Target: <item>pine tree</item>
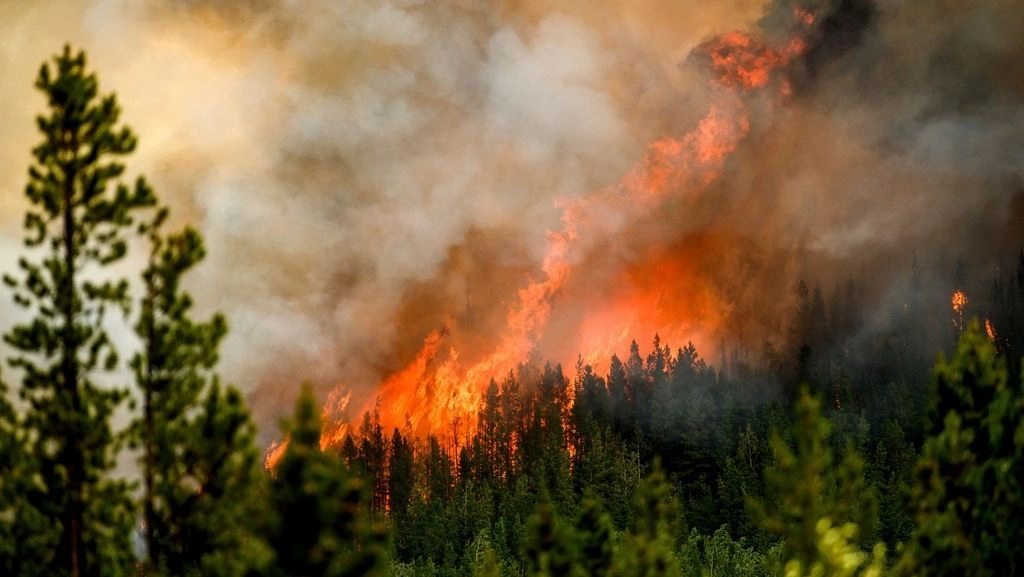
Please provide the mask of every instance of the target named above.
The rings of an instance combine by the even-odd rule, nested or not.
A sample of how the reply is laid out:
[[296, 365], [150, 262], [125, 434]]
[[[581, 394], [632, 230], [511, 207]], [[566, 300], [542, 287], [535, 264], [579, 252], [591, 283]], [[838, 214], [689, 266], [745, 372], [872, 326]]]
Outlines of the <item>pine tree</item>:
[[[243, 413], [238, 415], [203, 414], [192, 423], [191, 415], [200, 409], [203, 394], [211, 378], [209, 373], [217, 361], [219, 345], [227, 331], [225, 319], [219, 313], [204, 323], [191, 319], [192, 298], [181, 289], [182, 277], [206, 256], [201, 236], [192, 227], [167, 236], [160, 231], [168, 215], [167, 208], [160, 208], [152, 221], [141, 227], [148, 234], [151, 248], [148, 264], [143, 274], [144, 293], [140, 315], [135, 328], [143, 346], [131, 363], [143, 399], [142, 414], [133, 431], [142, 448], [141, 467], [144, 482], [143, 511], [148, 561], [151, 571], [160, 567], [179, 575], [189, 563], [201, 564], [213, 544], [185, 543], [184, 527], [195, 523], [197, 501], [202, 500], [208, 505], [211, 500], [203, 485], [224, 483], [222, 479], [205, 479], [196, 475], [199, 469], [209, 474], [231, 476], [245, 471], [224, 471], [224, 466], [236, 452], [242, 467], [252, 469], [256, 462], [249, 419], [231, 391], [223, 400], [221, 391], [211, 389], [204, 408]], [[224, 435], [207, 439], [193, 439], [191, 429], [205, 419], [210, 423], [226, 419], [227, 428], [208, 431]], [[211, 456], [209, 444], [214, 444], [228, 456], [219, 463], [200, 462], [200, 456]], [[230, 487], [233, 492], [244, 493], [245, 487]], [[182, 454], [189, 454], [192, 462], [182, 460]]]
[[362, 480], [352, 477], [339, 455], [319, 451], [320, 421], [313, 394], [305, 387], [296, 404], [295, 415], [289, 429], [289, 443], [274, 473], [268, 496], [271, 509], [267, 531], [268, 542], [273, 552], [273, 557], [264, 574], [270, 577], [354, 577], [379, 573], [382, 567], [385, 537], [380, 527], [367, 525], [366, 488]]
[[362, 466], [361, 471], [369, 482], [372, 510], [383, 514], [386, 506], [388, 484], [387, 479], [387, 468], [388, 460], [386, 442], [380, 420], [379, 407], [376, 407], [372, 415], [368, 412], [364, 413], [364, 418], [357, 435], [361, 440], [359, 444], [359, 461]]
[[583, 574], [592, 577], [604, 577], [611, 569], [614, 553], [614, 528], [611, 518], [602, 506], [600, 500], [589, 493], [583, 497], [576, 521], [575, 531], [579, 548], [579, 556]]
[[669, 577], [681, 575], [675, 554], [676, 538], [678, 532], [679, 510], [670, 486], [661, 470], [659, 461], [655, 460], [653, 471], [642, 480], [634, 498], [633, 521], [630, 530], [624, 537], [622, 545], [617, 553], [613, 569], [609, 574], [618, 577]]
[[766, 441], [762, 435], [758, 435], [748, 423], [737, 439], [734, 453], [724, 458], [724, 465], [718, 488], [720, 507], [725, 508], [730, 530], [735, 534], [744, 535], [756, 535], [756, 528], [750, 516], [744, 514], [748, 500], [761, 497], [764, 483], [762, 476], [766, 462], [770, 457]]
[[157, 514], [158, 522], [163, 522], [166, 531], [158, 545], [163, 555], [157, 559], [168, 575], [184, 575], [192, 572], [209, 577], [227, 577], [241, 575], [266, 563], [269, 553], [252, 520], [266, 515], [264, 483], [265, 477], [261, 468], [261, 456], [255, 445], [256, 429], [239, 391], [232, 387], [222, 387], [215, 378], [207, 387], [196, 408], [196, 416], [183, 424], [183, 436], [178, 444], [180, 464], [167, 469], [155, 497], [167, 507], [163, 515]]
[[500, 441], [499, 432], [501, 417], [499, 386], [495, 380], [491, 378], [483, 398], [483, 405], [478, 416], [478, 436], [480, 443], [480, 453], [479, 457], [481, 468], [490, 479], [499, 479], [502, 472], [498, 466], [498, 456]]
[[442, 504], [446, 503], [452, 498], [455, 481], [453, 473], [453, 464], [451, 459], [442, 449], [436, 436], [430, 435], [427, 440], [428, 446], [425, 465], [425, 482], [428, 498], [431, 503]]
[[572, 528], [564, 523], [556, 514], [555, 507], [546, 494], [543, 494], [534, 514], [528, 522], [526, 540], [524, 544], [523, 553], [529, 569], [528, 574], [535, 577], [569, 577], [582, 575], [578, 559], [575, 538]]
[[773, 438], [775, 466], [765, 470], [767, 504], [755, 501], [750, 502], [754, 515], [762, 520], [766, 529], [782, 537], [784, 545], [784, 561], [778, 572], [787, 576], [818, 575], [825, 577], [836, 577], [850, 575], [877, 575], [883, 563], [884, 549], [878, 546], [871, 557], [859, 551], [863, 533], [870, 533], [876, 513], [874, 494], [864, 485], [863, 465], [854, 448], [848, 446], [844, 457], [838, 467], [833, 466], [832, 453], [828, 442], [831, 424], [820, 415], [820, 402], [812, 397], [805, 388], [800, 392], [792, 434], [796, 446], [794, 451], [776, 434]]
[[912, 496], [917, 526], [900, 564], [902, 575], [1024, 575], [1024, 421], [1024, 393], [1019, 386], [1009, 387], [1005, 364], [976, 321], [972, 321], [964, 332], [955, 355], [950, 361], [940, 360], [935, 371], [930, 435], [926, 442], [918, 465]]
[[617, 355], [613, 355], [610, 360], [609, 371], [607, 385], [611, 409], [616, 431], [623, 435], [623, 437], [632, 440], [632, 435], [633, 407], [628, 389], [627, 382], [626, 368]]
[[393, 432], [389, 454], [388, 492], [391, 515], [400, 522], [406, 517], [413, 495], [415, 487], [414, 468], [414, 452], [411, 440], [403, 436], [396, 427]]
[[97, 373], [118, 367], [118, 356], [103, 325], [109, 308], [127, 312], [130, 303], [127, 280], [110, 278], [101, 269], [122, 259], [128, 250], [124, 234], [132, 225], [135, 212], [154, 203], [150, 188], [141, 178], [131, 187], [115, 183], [125, 169], [118, 159], [134, 151], [137, 139], [129, 128], [118, 125], [120, 110], [114, 95], [99, 97], [97, 77], [87, 71], [85, 54], [68, 48], [41, 69], [35, 86], [46, 95], [49, 112], [36, 119], [44, 140], [32, 150], [35, 162], [30, 168], [26, 194], [31, 206], [25, 218], [26, 246], [44, 253], [36, 260], [20, 258], [21, 280], [6, 274], [3, 279], [14, 291], [14, 301], [36, 315], [31, 321], [14, 327], [4, 338], [18, 354], [9, 363], [23, 373], [21, 393], [28, 405], [25, 420], [42, 483], [38, 507], [60, 534], [50, 573], [58, 576], [115, 575], [130, 570], [133, 559], [130, 537], [131, 518], [126, 483], [112, 481], [104, 475], [112, 467], [115, 437], [108, 420], [125, 396], [125, 391], [101, 387], [95, 380]]
[[908, 542], [914, 527], [913, 520], [905, 502], [910, 490], [917, 453], [912, 444], [908, 442], [905, 434], [899, 423], [891, 419], [883, 425], [881, 435], [874, 452], [868, 476], [872, 485], [876, 487], [878, 495], [879, 522], [878, 535], [882, 542], [895, 544]]
[[522, 409], [519, 383], [514, 372], [510, 371], [500, 385], [499, 398], [499, 405], [501, 418], [497, 433], [498, 437], [496, 456], [496, 466], [500, 477], [503, 481], [504, 488], [508, 489], [514, 486], [516, 474], [521, 470], [521, 463], [518, 459], [516, 448], [521, 444], [521, 432], [517, 426]]

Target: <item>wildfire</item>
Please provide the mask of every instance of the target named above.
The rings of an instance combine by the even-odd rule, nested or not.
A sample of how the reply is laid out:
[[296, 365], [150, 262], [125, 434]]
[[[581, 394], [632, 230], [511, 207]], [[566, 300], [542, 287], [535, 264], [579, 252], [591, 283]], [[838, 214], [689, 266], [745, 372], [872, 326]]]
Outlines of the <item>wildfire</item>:
[[351, 399], [351, 392], [339, 387], [330, 393], [321, 413], [321, 420], [323, 428], [319, 444], [321, 450], [340, 444], [344, 439], [348, 431], [348, 422], [346, 410]]
[[[667, 198], [694, 198], [721, 175], [729, 158], [749, 133], [750, 123], [745, 98], [748, 93], [774, 86], [783, 97], [790, 91], [784, 75], [787, 65], [805, 51], [805, 43], [798, 36], [781, 46], [768, 45], [741, 32], [731, 32], [707, 42], [698, 49], [713, 72], [714, 103], [692, 131], [678, 137], [664, 136], [649, 145], [642, 157], [618, 184], [577, 198], [559, 200], [556, 205], [562, 209], [562, 229], [547, 233], [547, 250], [538, 276], [521, 288], [506, 317], [504, 330], [492, 351], [468, 363], [454, 347], [443, 346], [451, 326], [429, 333], [413, 361], [384, 380], [379, 389], [379, 413], [384, 426], [410, 426], [416, 434], [447, 433], [454, 423], [464, 423], [470, 435], [478, 413], [478, 403], [489, 380], [505, 375], [527, 361], [546, 333], [553, 308], [572, 277], [575, 263], [583, 261], [600, 241], [632, 224], [646, 222]], [[638, 283], [612, 297], [600, 316], [592, 315], [575, 327], [573, 340], [588, 362], [621, 351], [629, 338], [677, 325], [680, 342], [693, 332], [688, 330], [718, 304], [701, 291], [678, 282], [668, 290], [684, 292], [672, 299], [664, 287], [643, 287]], [[654, 267], [666, 266], [666, 277], [690, 274], [677, 255], [654, 256]], [[343, 419], [325, 419], [325, 447], [339, 442], [349, 430]], [[814, 22], [814, 15], [801, 9], [794, 12], [795, 25], [802, 35]], [[343, 386], [335, 394], [349, 401]], [[616, 215], [615, 224], [609, 224], [608, 214]]]
[[984, 323], [985, 327], [986, 334], [991, 342], [995, 343], [997, 339], [997, 334], [994, 327], [992, 323], [989, 319], [985, 319]]
[[806, 50], [806, 45], [801, 38], [794, 38], [780, 49], [775, 49], [740, 32], [730, 32], [706, 44], [705, 49], [714, 70], [720, 74], [716, 81], [724, 86], [737, 86], [746, 91], [765, 87], [774, 77], [775, 71]]
[[[346, 409], [351, 399], [351, 392], [339, 387], [331, 392], [321, 412], [322, 431], [319, 443], [320, 450], [324, 451], [341, 443], [349, 431]], [[287, 438], [282, 441], [274, 443], [267, 449], [264, 460], [265, 469], [273, 471], [289, 446], [289, 439]]]
[[288, 440], [272, 443], [267, 450], [264, 461], [264, 468], [272, 472], [275, 469], [277, 464], [286, 451], [288, 444]]
[[952, 320], [959, 333], [962, 333], [965, 327], [965, 308], [969, 301], [967, 297], [963, 291], [957, 288], [952, 295], [951, 300], [952, 308], [954, 315], [953, 320]]
[[814, 24], [816, 18], [814, 14], [805, 8], [798, 6], [794, 8], [794, 14], [797, 20], [803, 25], [809, 27]]

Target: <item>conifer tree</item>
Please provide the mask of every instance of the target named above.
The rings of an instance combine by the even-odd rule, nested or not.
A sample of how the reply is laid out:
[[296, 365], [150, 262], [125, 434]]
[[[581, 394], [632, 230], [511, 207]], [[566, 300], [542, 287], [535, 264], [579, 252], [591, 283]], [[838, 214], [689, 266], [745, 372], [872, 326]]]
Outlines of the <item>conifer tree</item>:
[[17, 353], [9, 363], [23, 374], [21, 393], [27, 404], [25, 422], [42, 484], [37, 507], [59, 535], [49, 574], [59, 576], [117, 575], [129, 570], [133, 561], [130, 540], [131, 517], [126, 483], [111, 481], [106, 474], [113, 464], [114, 435], [108, 419], [125, 397], [125, 391], [100, 386], [96, 380], [99, 372], [118, 367], [118, 356], [103, 325], [109, 308], [127, 312], [129, 304], [128, 280], [109, 277], [104, 268], [124, 258], [128, 248], [124, 233], [131, 228], [136, 210], [153, 205], [151, 189], [141, 178], [130, 187], [116, 182], [125, 170], [119, 159], [135, 150], [136, 138], [129, 128], [118, 125], [120, 110], [114, 95], [99, 97], [97, 77], [87, 70], [85, 54], [68, 48], [41, 68], [35, 85], [47, 98], [48, 112], [36, 119], [44, 140], [34, 148], [26, 194], [30, 204], [25, 220], [25, 243], [33, 256], [19, 259], [20, 279], [6, 274], [3, 281], [14, 290], [14, 301], [34, 315], [28, 322], [15, 326], [4, 338]]
[[400, 521], [405, 519], [412, 499], [415, 487], [414, 469], [415, 461], [412, 440], [403, 436], [396, 427], [393, 432], [389, 454], [388, 494], [391, 514], [395, 519]]
[[498, 383], [492, 378], [489, 383], [483, 398], [483, 405], [478, 416], [478, 425], [480, 446], [479, 457], [481, 467], [488, 477], [495, 480], [500, 478], [502, 473], [498, 466], [498, 457], [500, 442], [500, 423], [501, 419], [500, 396]]
[[618, 577], [671, 577], [681, 575], [675, 552], [679, 515], [678, 505], [672, 494], [672, 490], [661, 469], [660, 462], [656, 459], [651, 473], [641, 481], [634, 498], [633, 519], [632, 526], [625, 536], [616, 557], [611, 575]]
[[191, 319], [192, 297], [180, 288], [183, 276], [204, 258], [205, 252], [200, 234], [190, 227], [172, 235], [161, 232], [169, 211], [164, 206], [157, 211], [153, 220], [142, 227], [150, 239], [150, 256], [143, 277], [145, 291], [136, 330], [143, 346], [131, 362], [143, 398], [142, 415], [133, 429], [142, 449], [141, 468], [144, 482], [143, 511], [149, 569], [161, 568], [173, 574], [180, 574], [189, 567], [204, 567], [204, 574], [209, 574], [211, 559], [237, 553], [223, 550], [239, 547], [244, 538], [239, 532], [245, 523], [232, 527], [229, 520], [241, 520], [247, 508], [247, 497], [256, 483], [259, 458], [253, 443], [254, 428], [238, 393], [232, 389], [222, 390], [210, 373], [218, 359], [218, 347], [227, 330], [225, 318], [217, 313], [205, 323]]
[[955, 355], [950, 361], [940, 360], [935, 371], [930, 436], [926, 441], [918, 466], [912, 496], [917, 526], [900, 564], [901, 575], [1024, 575], [1024, 401], [1024, 390], [1009, 386], [1005, 364], [976, 321], [972, 321], [964, 332]]
[[546, 494], [543, 494], [535, 512], [528, 522], [526, 539], [523, 551], [529, 570], [529, 575], [537, 577], [552, 577], [561, 576], [570, 577], [583, 575], [578, 559], [575, 538], [572, 528], [558, 518], [553, 504]]
[[592, 577], [603, 577], [607, 575], [612, 566], [614, 551], [614, 528], [611, 518], [601, 505], [601, 501], [588, 493], [582, 500], [576, 522], [575, 531], [579, 547], [579, 556], [583, 574]]
[[157, 521], [163, 523], [165, 532], [157, 543], [162, 556], [157, 560], [168, 576], [196, 573], [205, 577], [232, 577], [260, 567], [267, 563], [269, 552], [252, 519], [266, 516], [264, 482], [260, 454], [255, 445], [256, 428], [238, 390], [230, 386], [224, 387], [215, 379], [207, 387], [195, 410], [196, 416], [182, 424], [182, 438], [175, 443], [180, 449], [178, 465], [165, 468], [162, 483], [157, 486], [156, 497], [166, 508], [162, 516], [158, 510]]
[[794, 452], [777, 434], [772, 437], [776, 465], [765, 470], [767, 506], [759, 502], [751, 502], [752, 512], [763, 520], [766, 529], [784, 538], [784, 561], [778, 572], [787, 576], [818, 575], [822, 577], [836, 577], [850, 575], [877, 575], [883, 563], [884, 548], [878, 547], [872, 556], [859, 552], [861, 536], [871, 531], [876, 514], [874, 495], [864, 484], [863, 465], [854, 448], [848, 446], [844, 457], [838, 467], [834, 467], [828, 440], [832, 425], [820, 415], [820, 403], [803, 388], [796, 406], [796, 421], [791, 432], [796, 446]]
[[305, 386], [297, 402], [294, 418], [289, 428], [288, 446], [277, 466], [268, 492], [270, 511], [266, 537], [274, 555], [264, 574], [271, 577], [353, 577], [378, 574], [382, 568], [385, 536], [379, 526], [367, 524], [366, 489], [361, 480], [351, 476], [339, 455], [320, 451], [319, 444], [321, 429], [319, 415], [312, 392]]

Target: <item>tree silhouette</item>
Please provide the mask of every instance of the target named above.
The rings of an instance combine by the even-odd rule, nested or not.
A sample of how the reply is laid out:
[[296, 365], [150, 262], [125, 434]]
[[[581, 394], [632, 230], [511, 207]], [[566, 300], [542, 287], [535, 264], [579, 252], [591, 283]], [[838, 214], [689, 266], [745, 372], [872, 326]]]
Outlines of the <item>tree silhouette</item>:
[[48, 112], [36, 119], [44, 140], [34, 148], [26, 194], [30, 204], [25, 221], [25, 245], [37, 259], [20, 258], [21, 280], [6, 274], [3, 280], [14, 289], [14, 301], [35, 314], [30, 321], [17, 325], [4, 338], [18, 353], [8, 362], [23, 373], [22, 394], [28, 405], [24, 424], [31, 432], [31, 450], [38, 461], [42, 487], [38, 507], [60, 535], [51, 570], [54, 574], [77, 577], [129, 570], [133, 562], [129, 534], [131, 522], [127, 486], [104, 475], [111, 468], [114, 437], [108, 418], [126, 396], [123, 390], [100, 386], [95, 379], [98, 372], [118, 367], [118, 356], [103, 325], [109, 309], [127, 312], [129, 305], [128, 281], [96, 273], [124, 258], [128, 248], [124, 234], [131, 229], [136, 212], [155, 203], [150, 187], [140, 178], [130, 187], [116, 182], [125, 170], [119, 159], [135, 150], [136, 138], [129, 128], [118, 125], [120, 110], [114, 95], [99, 97], [97, 78], [87, 70], [85, 54], [68, 48], [41, 69], [35, 86], [47, 96]]

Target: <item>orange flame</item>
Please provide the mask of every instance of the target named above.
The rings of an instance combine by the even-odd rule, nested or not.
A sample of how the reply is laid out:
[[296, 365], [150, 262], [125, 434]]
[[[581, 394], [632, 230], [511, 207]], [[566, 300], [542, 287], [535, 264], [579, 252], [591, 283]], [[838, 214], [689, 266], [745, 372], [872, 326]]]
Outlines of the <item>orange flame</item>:
[[[472, 434], [484, 390], [490, 378], [500, 378], [528, 360], [546, 333], [554, 304], [574, 273], [573, 263], [587, 256], [595, 243], [624, 226], [607, 224], [608, 213], [627, 223], [643, 222], [672, 194], [692, 199], [723, 173], [728, 159], [751, 130], [743, 95], [774, 85], [784, 97], [790, 91], [783, 74], [787, 65], [806, 50], [800, 37], [776, 48], [740, 32], [730, 32], [699, 47], [717, 78], [711, 82], [717, 98], [693, 130], [679, 137], [664, 136], [653, 142], [619, 184], [576, 198], [555, 201], [562, 210], [562, 230], [548, 232], [547, 249], [541, 265], [541, 277], [525, 284], [506, 316], [505, 329], [491, 352], [465, 365], [456, 349], [442, 347], [450, 326], [428, 333], [420, 350], [408, 365], [386, 378], [378, 389], [381, 422], [386, 426], [408, 426], [418, 435], [451, 431], [452, 424], [465, 423], [465, 434]], [[667, 322], [682, 328], [675, 333], [681, 343], [692, 335], [692, 326], [720, 304], [698, 289], [679, 287], [687, 296], [670, 300], [663, 289], [636, 288], [623, 291], [599, 314], [587, 318], [575, 330], [585, 360], [594, 363], [617, 351], [640, 330], [652, 332], [664, 329]], [[325, 420], [326, 447], [340, 442], [350, 430], [342, 419]], [[666, 275], [686, 274], [686, 263], [670, 255], [655, 257], [655, 266], [668, 267]], [[793, 12], [798, 28], [812, 26], [815, 17], [804, 9]]]
[[746, 91], [765, 87], [773, 78], [773, 74], [776, 70], [804, 52], [807, 47], [801, 38], [794, 38], [785, 46], [777, 50], [740, 32], [730, 32], [704, 45], [711, 62], [712, 68], [720, 74], [717, 82], [724, 86], [737, 86]]
[[798, 6], [794, 8], [794, 15], [799, 23], [804, 26], [809, 27], [813, 25], [816, 19], [815, 15], [811, 12], [803, 7]]
[[[322, 431], [319, 443], [319, 450], [324, 451], [330, 448], [341, 444], [348, 433], [349, 429], [346, 412], [347, 407], [351, 399], [351, 392], [340, 386], [331, 392], [321, 412]], [[269, 471], [273, 471], [289, 446], [289, 439], [285, 437], [283, 441], [272, 443], [266, 452], [264, 460], [264, 468]]]
[[346, 410], [351, 398], [351, 391], [338, 387], [330, 393], [321, 413], [321, 419], [323, 431], [319, 441], [319, 446], [322, 451], [341, 444], [348, 432], [348, 423]]
[[286, 438], [284, 441], [272, 443], [268, 449], [267, 449], [264, 461], [264, 468], [269, 471], [275, 471], [277, 464], [287, 449], [288, 443], [289, 442]]
[[993, 325], [989, 319], [985, 319], [984, 324], [986, 333], [989, 339], [993, 343], [995, 343], [997, 339], [997, 334]]
[[954, 292], [951, 298], [952, 309], [954, 313], [953, 323], [960, 333], [962, 333], [965, 327], [965, 323], [964, 319], [966, 306], [969, 301], [967, 297], [963, 291], [957, 288]]
[[958, 289], [953, 293], [951, 301], [953, 310], [957, 313], [962, 314], [967, 303], [968, 303], [968, 299], [962, 291]]

